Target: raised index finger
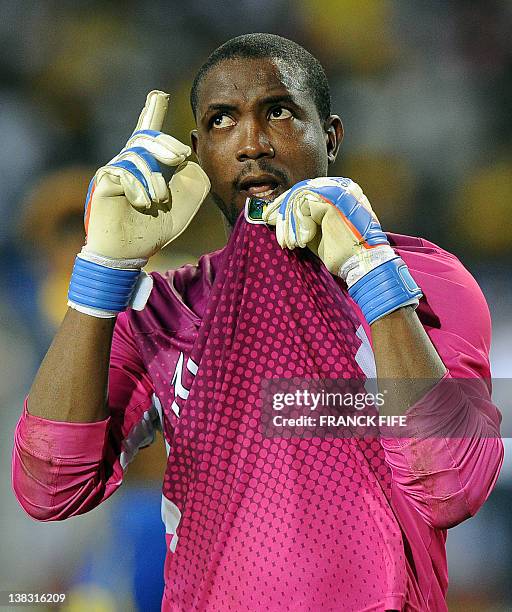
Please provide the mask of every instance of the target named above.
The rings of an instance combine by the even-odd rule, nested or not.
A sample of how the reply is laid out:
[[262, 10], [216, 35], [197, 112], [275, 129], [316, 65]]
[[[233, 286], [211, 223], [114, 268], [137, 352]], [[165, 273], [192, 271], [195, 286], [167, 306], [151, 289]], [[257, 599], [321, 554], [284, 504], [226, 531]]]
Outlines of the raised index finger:
[[147, 96], [145, 105], [139, 117], [137, 125], [134, 131], [145, 130], [150, 130], [161, 131], [168, 107], [169, 94], [158, 90], [152, 90]]

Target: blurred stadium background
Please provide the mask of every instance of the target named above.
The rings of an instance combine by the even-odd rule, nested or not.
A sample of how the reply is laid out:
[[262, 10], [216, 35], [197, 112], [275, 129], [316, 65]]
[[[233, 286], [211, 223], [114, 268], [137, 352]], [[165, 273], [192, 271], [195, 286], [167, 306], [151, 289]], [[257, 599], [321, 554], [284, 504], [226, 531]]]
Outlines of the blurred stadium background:
[[[323, 62], [331, 83], [334, 109], [344, 120], [346, 135], [342, 152], [333, 174], [352, 177], [362, 184], [386, 230], [424, 236], [458, 255], [477, 278], [488, 299], [493, 317], [493, 376], [511, 379], [512, 305], [512, 35], [512, 2], [489, 0], [232, 0], [216, 1], [0, 0], [0, 253], [2, 257], [0, 307], [1, 491], [0, 590], [67, 592], [69, 611], [160, 610], [164, 536], [158, 512], [165, 454], [161, 441], [138, 455], [120, 492], [95, 512], [60, 524], [38, 524], [23, 514], [10, 491], [10, 458], [13, 430], [32, 377], [65, 310], [67, 284], [73, 259], [83, 240], [81, 215], [88, 182], [95, 169], [116, 154], [130, 133], [148, 91], [157, 88], [172, 92], [169, 132], [186, 142], [193, 122], [187, 98], [194, 73], [216, 45], [245, 32], [267, 31], [287, 36], [306, 46]], [[448, 532], [450, 610], [504, 611], [512, 609], [512, 464], [508, 458], [495, 492], [476, 518]], [[157, 270], [176, 266], [223, 245], [224, 235], [218, 211], [208, 201], [186, 234], [152, 264]], [[512, 420], [510, 392], [498, 399], [509, 432]]]

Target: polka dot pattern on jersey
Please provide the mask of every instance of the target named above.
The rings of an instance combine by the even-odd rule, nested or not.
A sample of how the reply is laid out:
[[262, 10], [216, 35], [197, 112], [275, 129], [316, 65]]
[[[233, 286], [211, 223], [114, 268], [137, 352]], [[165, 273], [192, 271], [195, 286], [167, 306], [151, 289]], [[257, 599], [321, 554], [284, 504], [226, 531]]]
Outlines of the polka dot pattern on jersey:
[[355, 335], [360, 323], [347, 295], [314, 255], [307, 250], [288, 251], [280, 248], [271, 229], [261, 225], [250, 225], [240, 218], [225, 251], [191, 357], [199, 366], [196, 376], [184, 368], [183, 385], [191, 391], [182, 406], [174, 431], [163, 492], [181, 511], [176, 551], [168, 556], [164, 606], [170, 610], [249, 610], [310, 611], [376, 609], [386, 594], [406, 592], [406, 570], [401, 532], [390, 506], [390, 475], [377, 439], [265, 438], [261, 432], [261, 381], [270, 378], [365, 378], [354, 357], [362, 341]]

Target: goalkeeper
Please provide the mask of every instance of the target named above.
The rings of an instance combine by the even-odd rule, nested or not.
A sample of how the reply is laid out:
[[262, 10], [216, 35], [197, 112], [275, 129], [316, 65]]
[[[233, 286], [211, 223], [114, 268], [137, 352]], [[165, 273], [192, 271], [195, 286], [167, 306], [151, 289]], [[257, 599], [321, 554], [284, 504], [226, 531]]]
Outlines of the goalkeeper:
[[[489, 379], [490, 320], [485, 301], [476, 283], [455, 257], [423, 239], [384, 233], [360, 186], [345, 178], [327, 178], [328, 166], [335, 161], [343, 135], [341, 120], [331, 112], [328, 82], [318, 61], [299, 45], [272, 34], [250, 34], [226, 42], [210, 56], [195, 78], [190, 98], [197, 125], [191, 143], [200, 165], [187, 161], [192, 149], [161, 132], [169, 96], [151, 91], [137, 125], [122, 152], [95, 173], [86, 200], [86, 242], [75, 263], [69, 290], [69, 310], [37, 374], [16, 430], [13, 457], [13, 486], [20, 504], [35, 520], [61, 520], [93, 509], [119, 488], [130, 460], [162, 430], [169, 458], [161, 498], [167, 545], [163, 610], [446, 610], [447, 571], [445, 549], [446, 529], [475, 514], [493, 489], [503, 458], [498, 411], [490, 401], [489, 388], [482, 382], [479, 402], [456, 387], [452, 393], [439, 393], [441, 382], [458, 378]], [[385, 436], [366, 446], [350, 440], [274, 440], [261, 438], [254, 403], [241, 401], [266, 370], [269, 377], [308, 375], [309, 354], [327, 378], [352, 373], [369, 378], [407, 380], [393, 391], [393, 413], [421, 417], [422, 401], [411, 407], [413, 391], [429, 398], [427, 408], [435, 406], [435, 423], [426, 437], [400, 439]], [[184, 231], [209, 192], [234, 231], [226, 249], [202, 256], [198, 265], [149, 276], [141, 270], [150, 257]], [[249, 196], [267, 201], [262, 218], [274, 230], [250, 227], [240, 215]], [[302, 348], [293, 359], [285, 339], [300, 327]], [[332, 344], [332, 354], [307, 339], [316, 334]], [[176, 169], [168, 184], [161, 172], [166, 165]], [[314, 313], [314, 295], [327, 306]], [[302, 313], [294, 306], [298, 295], [307, 308]], [[430, 435], [440, 423], [448, 424], [442, 434]], [[248, 320], [260, 320], [260, 329], [247, 328]], [[277, 291], [286, 304], [265, 297]], [[247, 252], [262, 237], [247, 261]]]

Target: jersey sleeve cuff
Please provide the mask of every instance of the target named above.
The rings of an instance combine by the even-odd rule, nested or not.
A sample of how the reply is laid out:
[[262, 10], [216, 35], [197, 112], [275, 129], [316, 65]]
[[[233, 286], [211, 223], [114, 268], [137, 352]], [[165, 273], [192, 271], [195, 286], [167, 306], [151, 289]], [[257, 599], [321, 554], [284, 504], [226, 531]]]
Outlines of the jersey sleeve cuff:
[[61, 459], [83, 462], [98, 461], [102, 459], [111, 420], [110, 416], [103, 420], [89, 423], [76, 423], [55, 421], [32, 415], [27, 410], [27, 397], [24, 402], [23, 411], [16, 428], [16, 436], [17, 440], [29, 454], [46, 460]]

